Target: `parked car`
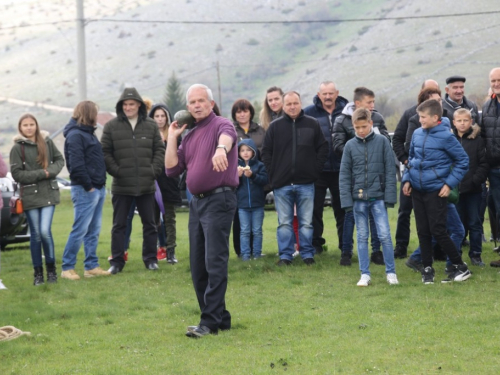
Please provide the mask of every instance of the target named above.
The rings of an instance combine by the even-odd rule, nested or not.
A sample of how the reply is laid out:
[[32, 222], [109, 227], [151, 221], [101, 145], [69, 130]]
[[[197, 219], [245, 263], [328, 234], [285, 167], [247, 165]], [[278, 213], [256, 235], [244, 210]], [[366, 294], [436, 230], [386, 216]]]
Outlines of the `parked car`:
[[60, 190], [71, 190], [71, 181], [67, 179], [57, 176], [56, 179], [58, 186]]
[[30, 233], [25, 214], [11, 214], [9, 205], [12, 195], [18, 195], [19, 192], [14, 190], [16, 184], [12, 178], [10, 173], [5, 177], [0, 179], [0, 188], [2, 192], [3, 203], [3, 207], [1, 211], [0, 238], [0, 246], [3, 251], [7, 245], [18, 243], [26, 242], [30, 240]]

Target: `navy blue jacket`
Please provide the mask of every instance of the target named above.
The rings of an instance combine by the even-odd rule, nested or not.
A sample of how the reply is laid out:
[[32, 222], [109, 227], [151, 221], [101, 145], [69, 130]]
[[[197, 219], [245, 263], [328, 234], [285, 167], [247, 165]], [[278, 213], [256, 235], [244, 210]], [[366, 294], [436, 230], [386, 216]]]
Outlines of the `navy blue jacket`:
[[348, 101], [345, 97], [339, 96], [336, 98], [334, 111], [330, 114], [324, 109], [321, 101], [317, 95], [313, 99], [313, 104], [304, 109], [305, 114], [317, 119], [325, 137], [328, 143], [328, 151], [329, 149], [328, 157], [323, 169], [324, 172], [338, 172], [340, 169], [341, 158], [334, 153], [332, 145], [333, 125], [336, 119], [342, 112]]
[[454, 135], [451, 131], [449, 119], [446, 117], [442, 117], [441, 124], [429, 129], [419, 128], [413, 134], [409, 151], [408, 167], [403, 176], [402, 183], [410, 182], [413, 189], [426, 193], [440, 190], [445, 184], [452, 189], [456, 187], [461, 181], [467, 172], [469, 163], [469, 157]]
[[106, 182], [106, 169], [102, 147], [98, 139], [94, 134], [95, 130], [95, 126], [90, 126], [78, 124], [75, 118], [71, 118], [69, 122], [65, 127], [63, 133], [66, 139], [64, 150], [67, 168], [70, 174], [71, 185], [81, 185], [87, 192], [93, 188], [102, 188]]
[[[249, 166], [252, 172], [252, 176], [249, 178], [243, 174], [239, 179], [240, 182], [237, 190], [238, 208], [250, 208], [263, 207], [265, 204], [265, 198], [264, 187], [268, 182], [268, 176], [264, 164], [258, 160], [258, 151], [255, 144], [252, 139], [243, 139], [238, 144], [238, 150], [243, 145], [250, 147], [254, 152], [254, 156], [249, 161]], [[238, 165], [242, 167], [246, 166], [245, 161], [238, 156]]]

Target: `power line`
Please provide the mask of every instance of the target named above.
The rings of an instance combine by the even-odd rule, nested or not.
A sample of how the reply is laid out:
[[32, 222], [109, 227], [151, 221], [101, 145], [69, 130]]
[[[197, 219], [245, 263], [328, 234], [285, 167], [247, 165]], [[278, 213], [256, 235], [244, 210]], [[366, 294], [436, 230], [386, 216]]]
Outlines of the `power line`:
[[[202, 21], [204, 20], [194, 21], [156, 20], [116, 19], [102, 18], [104, 19], [89, 18], [85, 19], [85, 23], [98, 22], [127, 23], [148, 23], [171, 24], [189, 24], [208, 25], [231, 24], [239, 24], [243, 25], [256, 24], [301, 24], [324, 23], [345, 23], [362, 22], [385, 21], [411, 20], [424, 19], [446, 18], [470, 16], [491, 15], [500, 14], [500, 10], [493, 10], [489, 11], [450, 14], [427, 15], [415, 16], [393, 17], [359, 18], [316, 20], [284, 20], [280, 21], [276, 20], [254, 21]], [[66, 23], [76, 22], [75, 18], [70, 20], [62, 20], [50, 22], [45, 22], [30, 24], [24, 22], [16, 26], [1, 26], [0, 30], [34, 27], [50, 25], [56, 25]]]

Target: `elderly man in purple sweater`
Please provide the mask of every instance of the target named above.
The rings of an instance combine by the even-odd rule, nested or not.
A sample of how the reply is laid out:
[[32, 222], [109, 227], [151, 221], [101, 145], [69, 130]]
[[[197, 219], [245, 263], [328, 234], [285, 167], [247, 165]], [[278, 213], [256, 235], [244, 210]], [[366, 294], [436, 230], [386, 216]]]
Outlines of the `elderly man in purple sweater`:
[[189, 230], [191, 275], [201, 312], [200, 323], [196, 326], [188, 326], [186, 336], [195, 338], [217, 333], [219, 329], [226, 330], [231, 328], [231, 316], [225, 305], [225, 295], [227, 287], [230, 230], [237, 204], [235, 190], [239, 183], [237, 168], [237, 135], [233, 124], [227, 119], [216, 116], [212, 110], [214, 105], [212, 92], [206, 85], [196, 84], [189, 88], [186, 95], [187, 109], [195, 119], [195, 126], [186, 136], [177, 150], [177, 140], [187, 125], [180, 128], [175, 120], [169, 129], [165, 160], [166, 172], [169, 177], [174, 177], [187, 170], [187, 186], [193, 197], [190, 203]]

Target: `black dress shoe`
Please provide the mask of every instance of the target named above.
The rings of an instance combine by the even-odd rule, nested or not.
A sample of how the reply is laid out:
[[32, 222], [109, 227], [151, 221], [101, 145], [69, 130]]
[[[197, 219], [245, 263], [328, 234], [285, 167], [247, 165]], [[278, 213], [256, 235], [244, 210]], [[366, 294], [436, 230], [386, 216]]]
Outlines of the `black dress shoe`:
[[210, 328], [203, 325], [199, 325], [194, 328], [195, 329], [189, 330], [192, 326], [188, 327], [188, 331], [186, 332], [186, 336], [192, 338], [198, 338], [212, 334], [212, 335], [216, 335], [218, 334], [217, 330], [211, 330]]
[[109, 273], [113, 275], [118, 274], [116, 273], [122, 272], [122, 268], [120, 268], [120, 267], [116, 265], [112, 265], [108, 270]]
[[148, 271], [149, 270], [155, 271], [159, 269], [158, 264], [153, 262], [154, 263], [150, 263], [147, 267]]

